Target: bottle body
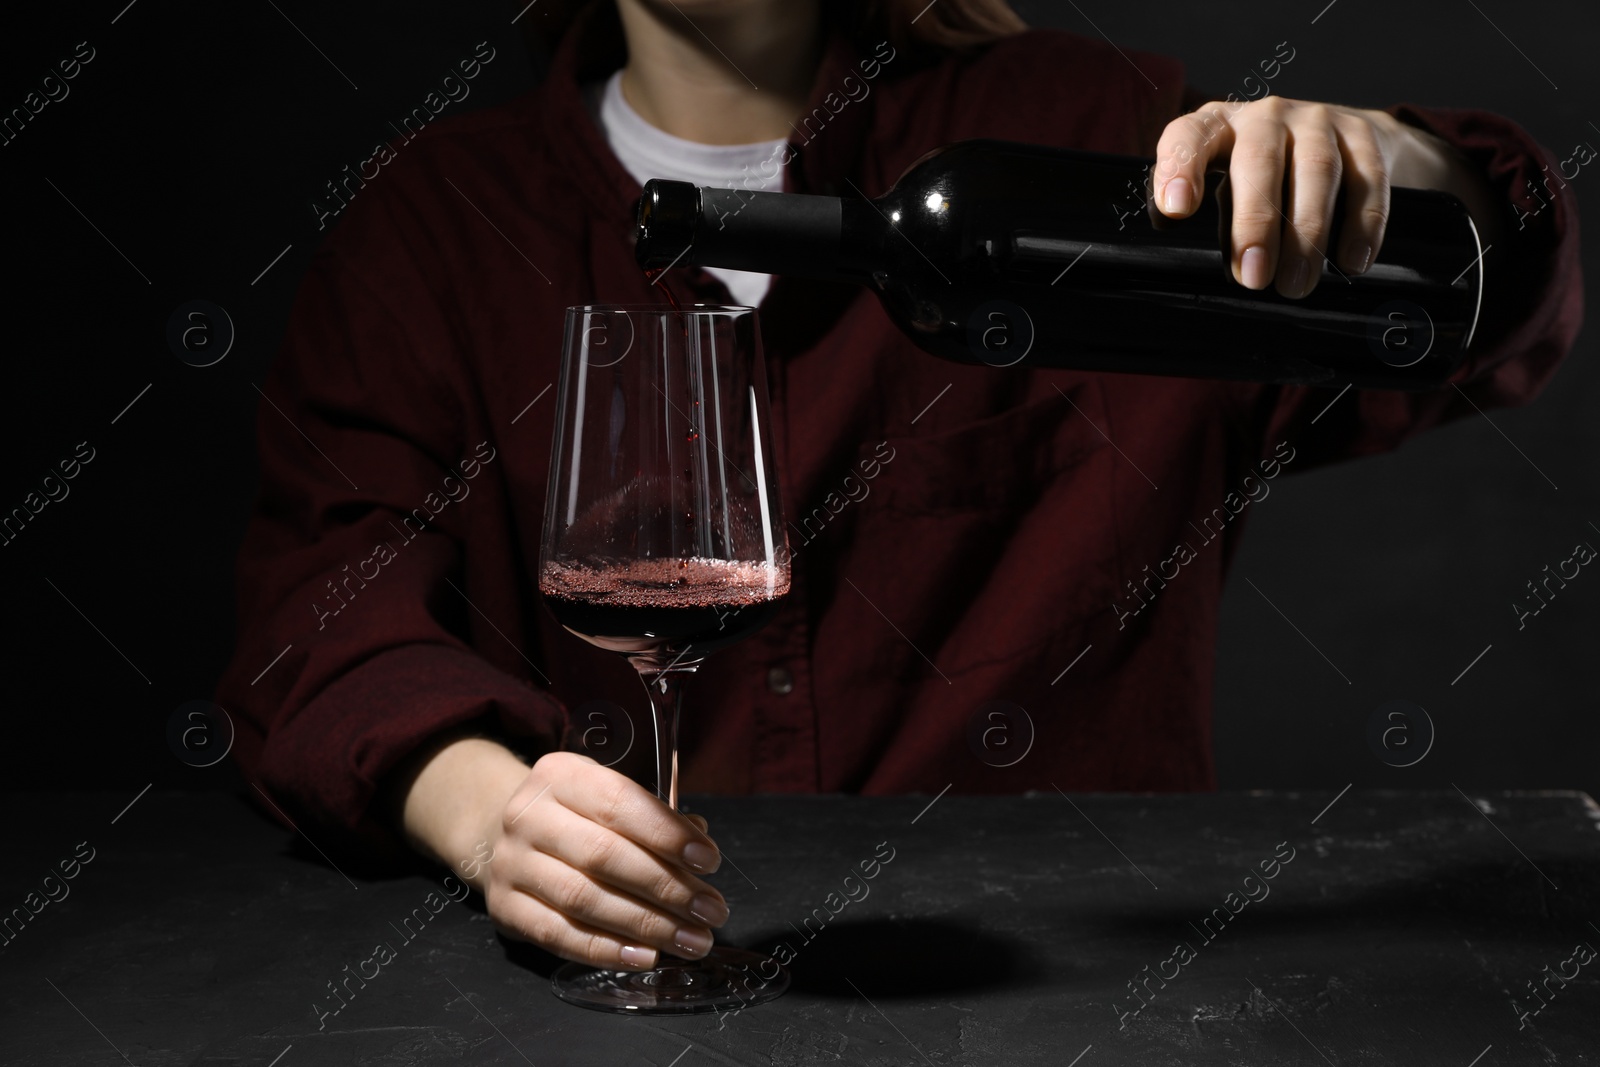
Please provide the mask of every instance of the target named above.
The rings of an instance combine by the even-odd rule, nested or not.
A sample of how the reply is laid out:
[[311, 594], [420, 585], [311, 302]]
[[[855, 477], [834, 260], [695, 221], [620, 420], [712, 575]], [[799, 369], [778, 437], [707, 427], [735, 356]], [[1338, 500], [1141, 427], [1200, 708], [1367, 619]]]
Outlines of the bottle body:
[[650, 181], [640, 205], [638, 258], [642, 266], [664, 266], [663, 260], [855, 281], [871, 287], [896, 325], [924, 351], [957, 361], [1326, 385], [1411, 389], [1438, 387], [1463, 360], [1478, 319], [1484, 268], [1477, 233], [1461, 201], [1442, 192], [1395, 188], [1385, 242], [1366, 273], [1352, 276], [1326, 261], [1314, 292], [1298, 301], [1242, 287], [1230, 273], [1231, 192], [1225, 171], [1211, 171], [1197, 210], [1185, 220], [1168, 220], [1147, 203], [1148, 160], [993, 141], [966, 141], [929, 153], [877, 201], [703, 188], [692, 205], [682, 183]]

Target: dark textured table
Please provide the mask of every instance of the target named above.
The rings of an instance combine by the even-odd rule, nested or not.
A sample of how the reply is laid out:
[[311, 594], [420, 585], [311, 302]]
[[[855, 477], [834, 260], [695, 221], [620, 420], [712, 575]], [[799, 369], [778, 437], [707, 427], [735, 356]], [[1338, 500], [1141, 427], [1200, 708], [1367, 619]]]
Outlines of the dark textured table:
[[0, 951], [0, 1064], [11, 1065], [391, 1065], [441, 1063], [695, 1067], [710, 1064], [1022, 1064], [1475, 1065], [1600, 1063], [1600, 875], [1600, 808], [1580, 793], [1273, 794], [1180, 796], [858, 797], [690, 798], [708, 817], [729, 861], [716, 877], [734, 913], [720, 940], [771, 947], [786, 941], [795, 985], [780, 1000], [739, 1012], [678, 1018], [617, 1017], [571, 1007], [550, 994], [551, 957], [499, 939], [477, 901], [450, 901], [441, 875], [349, 880], [296, 839], [229, 795], [147, 793], [125, 810], [131, 794], [10, 794], [0, 906], [9, 917]]

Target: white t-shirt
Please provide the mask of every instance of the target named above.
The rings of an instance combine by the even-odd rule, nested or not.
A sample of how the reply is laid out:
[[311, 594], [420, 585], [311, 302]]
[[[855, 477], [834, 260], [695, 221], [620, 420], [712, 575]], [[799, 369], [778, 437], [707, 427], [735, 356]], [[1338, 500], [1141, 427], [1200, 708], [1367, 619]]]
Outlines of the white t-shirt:
[[[782, 168], [771, 165], [764, 172], [761, 165], [774, 157], [781, 157], [787, 139], [730, 145], [708, 145], [674, 136], [650, 124], [623, 98], [620, 68], [602, 85], [589, 86], [589, 99], [610, 146], [626, 170], [642, 185], [650, 177], [692, 182], [697, 185], [745, 190], [782, 190]], [[771, 275], [709, 266], [707, 271], [725, 282], [736, 304], [757, 305], [769, 286]]]

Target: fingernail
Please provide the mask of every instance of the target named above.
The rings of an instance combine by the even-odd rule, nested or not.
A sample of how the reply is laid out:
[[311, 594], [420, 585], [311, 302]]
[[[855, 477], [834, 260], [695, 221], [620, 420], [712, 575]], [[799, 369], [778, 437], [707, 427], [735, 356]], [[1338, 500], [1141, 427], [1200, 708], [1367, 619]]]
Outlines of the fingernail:
[[716, 850], [709, 846], [700, 842], [690, 842], [684, 848], [682, 853], [685, 865], [698, 872], [709, 873], [715, 870], [719, 860]]
[[1289, 290], [1289, 294], [1297, 298], [1306, 294], [1309, 272], [1309, 262], [1304, 258], [1299, 258], [1294, 268]]
[[1241, 266], [1242, 284], [1251, 289], [1263, 289], [1271, 280], [1267, 269], [1267, 252], [1262, 246], [1251, 246], [1245, 250], [1241, 258]]
[[1169, 214], [1187, 214], [1191, 209], [1193, 196], [1190, 184], [1185, 178], [1179, 177], [1169, 181], [1165, 188], [1165, 211]]
[[623, 965], [627, 967], [635, 967], [645, 969], [654, 967], [656, 960], [656, 951], [650, 948], [637, 946], [624, 946], [619, 953]]
[[697, 958], [706, 954], [712, 948], [713, 940], [711, 933], [695, 928], [682, 928], [677, 930], [674, 936], [674, 947], [686, 957]]
[[729, 909], [723, 901], [704, 893], [699, 893], [692, 898], [688, 910], [692, 917], [708, 926], [714, 927], [722, 925], [729, 917]]
[[1373, 253], [1372, 245], [1364, 244], [1358, 249], [1359, 255], [1357, 258], [1359, 265], [1356, 269], [1356, 273], [1360, 274], [1366, 272], [1370, 266]]

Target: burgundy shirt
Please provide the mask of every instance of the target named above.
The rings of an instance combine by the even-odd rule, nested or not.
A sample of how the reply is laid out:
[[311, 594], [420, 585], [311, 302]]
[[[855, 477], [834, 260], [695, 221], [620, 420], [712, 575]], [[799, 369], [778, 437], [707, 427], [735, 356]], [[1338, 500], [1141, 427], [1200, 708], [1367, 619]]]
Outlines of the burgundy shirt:
[[[1444, 419], [1534, 398], [1568, 350], [1582, 319], [1576, 218], [1570, 194], [1534, 214], [1524, 186], [1552, 160], [1516, 125], [1484, 112], [1397, 108], [1395, 113], [1450, 140], [1491, 176], [1512, 230], [1459, 388], [1412, 394], [1331, 389], [948, 364], [916, 350], [864, 290], [779, 277], [760, 306], [780, 481], [794, 557], [792, 595], [769, 627], [709, 659], [688, 687], [680, 741], [684, 791], [1011, 792], [1030, 790], [1198, 790], [1212, 787], [1211, 702], [1218, 609], [1228, 564], [1263, 481], [1341, 458], [1382, 451]], [[544, 85], [506, 105], [431, 123], [352, 198], [303, 280], [258, 419], [261, 489], [238, 564], [240, 642], [217, 699], [236, 718], [238, 763], [324, 848], [397, 846], [372, 802], [387, 773], [431, 735], [472, 724], [534, 755], [561, 744], [569, 708], [604, 698], [632, 711], [638, 732], [624, 768], [651, 782], [648, 705], [630, 666], [561, 630], [540, 603], [535, 581], [565, 306], [588, 302], [658, 302], [632, 258], [632, 205], [639, 192], [586, 110], [579, 89], [625, 61], [614, 23], [586, 19], [566, 36]], [[926, 150], [964, 138], [987, 137], [1151, 156], [1163, 125], [1193, 104], [1179, 62], [1060, 31], [1033, 31], [929, 63], [831, 38], [811, 95], [820, 116], [795, 133], [785, 190], [877, 197]], [[989, 719], [991, 700], [1024, 708], [1035, 737], [1019, 763], [983, 730], [1000, 725], [1013, 745], [1027, 732], [1017, 719]], [[686, 269], [668, 280], [680, 300], [727, 302], [726, 288], [703, 270]]]

